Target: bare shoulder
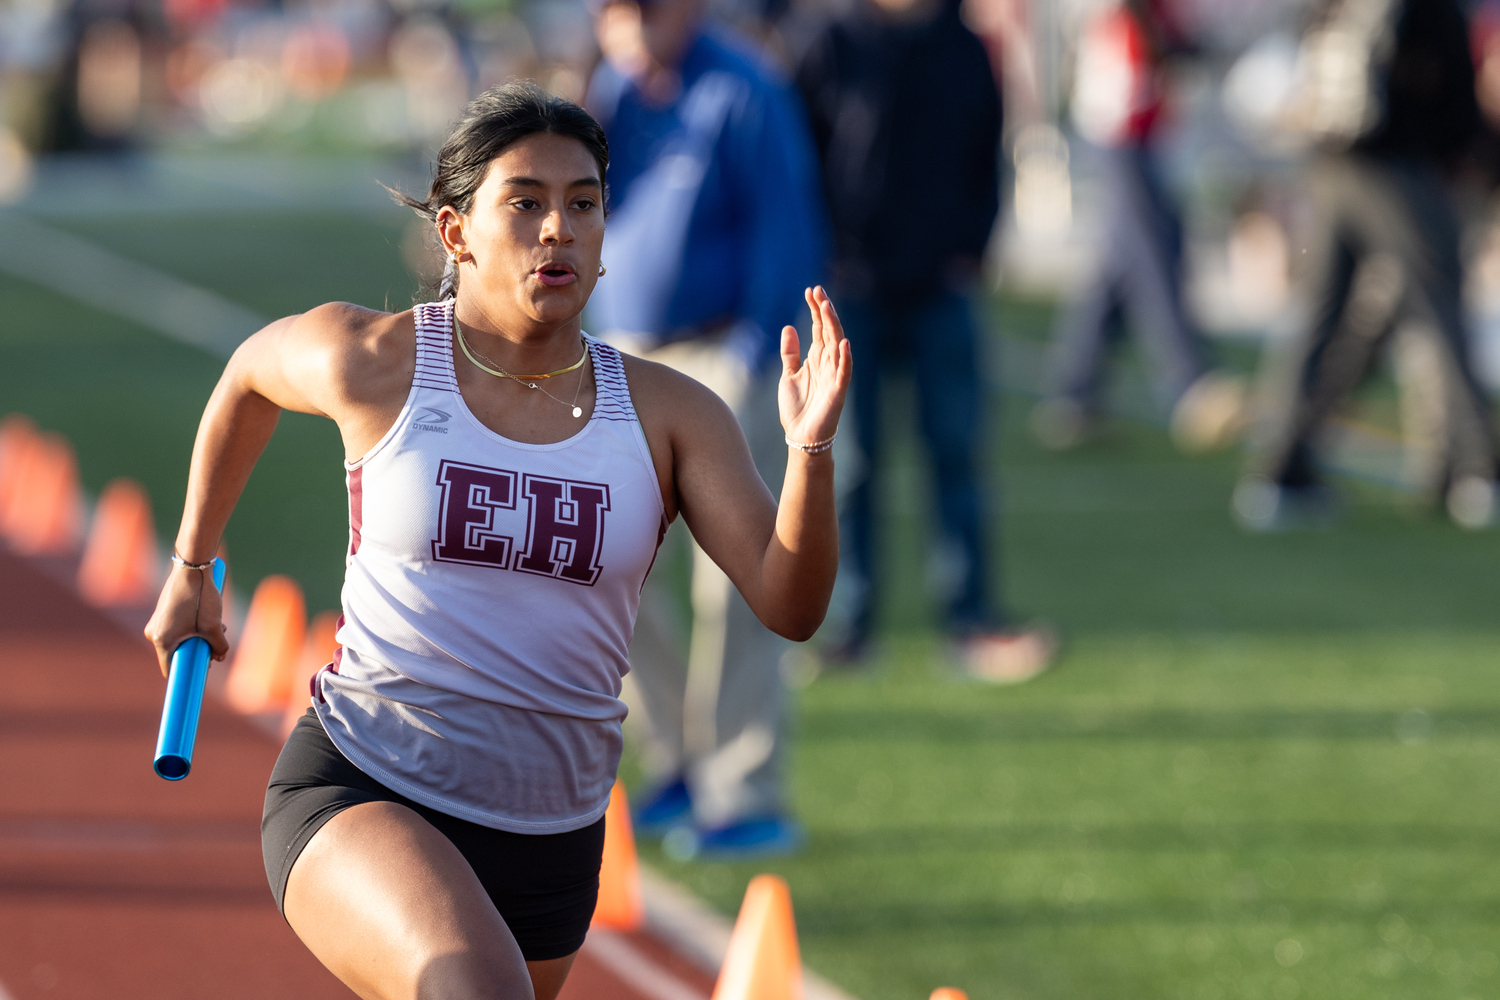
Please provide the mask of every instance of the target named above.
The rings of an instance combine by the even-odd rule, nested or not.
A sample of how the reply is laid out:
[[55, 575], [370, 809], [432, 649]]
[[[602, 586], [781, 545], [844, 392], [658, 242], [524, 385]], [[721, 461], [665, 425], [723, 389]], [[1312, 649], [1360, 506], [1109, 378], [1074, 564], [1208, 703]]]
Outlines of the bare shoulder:
[[[632, 400], [656, 470], [669, 522], [678, 515], [680, 477], [698, 461], [696, 457], [734, 453], [739, 432], [738, 423], [725, 403], [705, 385], [665, 365], [622, 354], [624, 369]], [[743, 440], [738, 439], [738, 449], [744, 449]]]
[[305, 357], [348, 397], [363, 400], [385, 398], [394, 389], [403, 391], [410, 383], [415, 363], [415, 323], [412, 309], [397, 313], [383, 312], [344, 302], [334, 302], [318, 306], [296, 317], [286, 334], [293, 343], [292, 351]]
[[397, 313], [377, 311], [346, 302], [332, 302], [323, 304], [295, 317], [287, 334], [301, 346], [324, 350], [336, 355], [346, 356], [349, 364], [369, 364], [401, 354], [415, 343], [415, 327], [412, 309]]
[[328, 303], [302, 313], [280, 319], [253, 335], [237, 349], [225, 374], [286, 409], [325, 415], [341, 421], [344, 414], [373, 406], [380, 411], [390, 409], [391, 401], [405, 399], [415, 368], [415, 328], [411, 311], [393, 314], [366, 309], [347, 303]]
[[634, 407], [650, 440], [653, 432], [664, 432], [676, 437], [679, 432], [690, 429], [705, 429], [727, 421], [726, 426], [738, 426], [732, 413], [720, 397], [702, 383], [665, 365], [622, 353], [625, 373]]

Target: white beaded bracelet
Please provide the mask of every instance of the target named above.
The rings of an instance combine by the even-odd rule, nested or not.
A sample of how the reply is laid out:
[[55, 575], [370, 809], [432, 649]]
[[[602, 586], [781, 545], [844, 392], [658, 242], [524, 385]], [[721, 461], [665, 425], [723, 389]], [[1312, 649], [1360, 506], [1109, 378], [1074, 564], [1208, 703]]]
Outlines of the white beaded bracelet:
[[794, 441], [790, 437], [786, 437], [785, 441], [787, 445], [808, 454], [816, 454], [829, 450], [838, 436], [836, 431], [832, 436], [824, 440], [807, 444]]
[[174, 551], [171, 555], [171, 562], [181, 567], [203, 571], [211, 568], [213, 564], [214, 559], [201, 563], [192, 563], [187, 561], [181, 557]]

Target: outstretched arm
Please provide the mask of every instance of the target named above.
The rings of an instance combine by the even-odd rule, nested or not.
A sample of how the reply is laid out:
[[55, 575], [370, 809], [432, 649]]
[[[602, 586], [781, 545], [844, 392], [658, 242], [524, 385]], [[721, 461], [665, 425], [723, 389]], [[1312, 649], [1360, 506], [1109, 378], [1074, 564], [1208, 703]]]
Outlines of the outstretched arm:
[[728, 574], [759, 619], [779, 635], [799, 641], [809, 638], [823, 622], [837, 570], [839, 548], [831, 448], [852, 372], [852, 356], [832, 303], [821, 287], [805, 293], [813, 317], [809, 355], [803, 361], [795, 328], [784, 327], [781, 340], [782, 372], [779, 389], [779, 411], [789, 446], [788, 465], [778, 506], [755, 471], [737, 424], [724, 406], [683, 421], [674, 452], [676, 490], [685, 519], [699, 544]]
[[[348, 406], [337, 391], [350, 354], [346, 306], [325, 306], [302, 315], [276, 321], [244, 342], [232, 356], [204, 411], [194, 445], [183, 516], [173, 549], [184, 562], [203, 563], [213, 559], [233, 510], [284, 409], [323, 415], [340, 415]], [[222, 602], [206, 571], [173, 565], [145, 634], [155, 648], [164, 675], [174, 649], [187, 638], [198, 635], [209, 642], [214, 659], [222, 659], [229, 650], [222, 623]]]

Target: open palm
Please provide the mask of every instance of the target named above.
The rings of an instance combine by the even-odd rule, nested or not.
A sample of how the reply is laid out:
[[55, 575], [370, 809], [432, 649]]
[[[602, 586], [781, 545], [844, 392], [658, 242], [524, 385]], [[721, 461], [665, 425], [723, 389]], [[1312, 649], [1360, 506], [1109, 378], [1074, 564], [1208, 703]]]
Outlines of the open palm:
[[788, 440], [808, 446], [826, 441], [835, 434], [852, 374], [852, 353], [833, 304], [823, 287], [806, 289], [805, 297], [811, 312], [811, 343], [806, 359], [801, 358], [799, 338], [795, 329], [789, 325], [783, 329], [781, 343], [783, 370], [779, 386], [778, 398], [781, 421]]

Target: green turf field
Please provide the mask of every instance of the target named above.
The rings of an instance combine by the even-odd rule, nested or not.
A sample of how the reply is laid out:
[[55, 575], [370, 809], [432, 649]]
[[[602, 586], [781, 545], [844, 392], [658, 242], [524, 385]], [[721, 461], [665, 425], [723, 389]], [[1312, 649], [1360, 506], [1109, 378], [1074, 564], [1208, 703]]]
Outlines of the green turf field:
[[[1345, 521], [1331, 531], [1259, 539], [1239, 535], [1226, 516], [1235, 460], [1178, 458], [1152, 428], [1123, 423], [1106, 443], [1060, 457], [1037, 452], [1022, 432], [1026, 400], [1013, 396], [997, 407], [995, 450], [1006, 506], [1000, 537], [1008, 599], [1022, 615], [1052, 622], [1066, 642], [1056, 671], [1016, 690], [959, 682], [946, 671], [926, 586], [923, 479], [910, 440], [893, 448], [887, 629], [877, 667], [859, 676], [821, 676], [799, 693], [792, 787], [811, 842], [795, 859], [729, 866], [671, 862], [647, 845], [646, 857], [726, 912], [733, 912], [751, 874], [771, 869], [791, 881], [807, 961], [864, 1000], [922, 1000], [935, 985], [960, 985], [976, 1000], [1478, 999], [1500, 994], [1500, 881], [1486, 862], [1500, 838], [1500, 673], [1496, 667], [1500, 533], [1469, 534], [1403, 510], [1386, 491], [1353, 485]], [[31, 285], [0, 278], [0, 412], [22, 411], [75, 441], [87, 487], [127, 474], [147, 483], [165, 537], [175, 524], [194, 426], [221, 362]], [[47, 220], [272, 316], [336, 297], [374, 306], [409, 301], [414, 283], [399, 262], [400, 216], [291, 212]], [[338, 436], [320, 420], [286, 417], [229, 530], [230, 555], [241, 587], [272, 571], [302, 580], [314, 609], [335, 605], [346, 531]], [[1044, 337], [1047, 309], [1013, 306], [1000, 310], [1006, 336]]]

